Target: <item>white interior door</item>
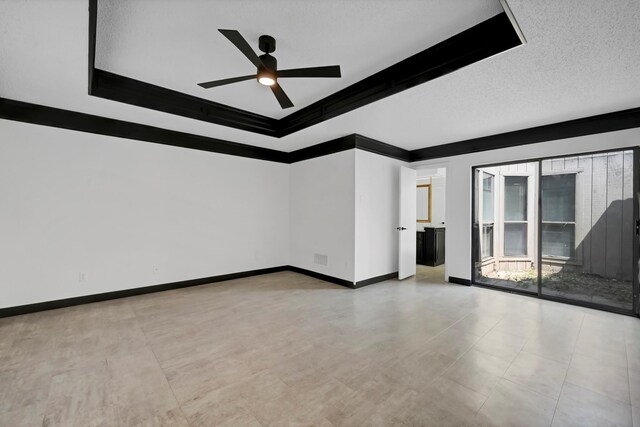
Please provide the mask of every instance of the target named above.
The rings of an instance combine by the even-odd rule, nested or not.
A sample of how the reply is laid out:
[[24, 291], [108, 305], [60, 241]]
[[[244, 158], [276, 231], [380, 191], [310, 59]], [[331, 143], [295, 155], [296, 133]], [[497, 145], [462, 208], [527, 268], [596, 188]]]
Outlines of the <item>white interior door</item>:
[[398, 233], [399, 237], [399, 269], [398, 278], [403, 279], [415, 275], [416, 271], [416, 178], [417, 180], [416, 170], [405, 167], [400, 167], [399, 191], [400, 197]]

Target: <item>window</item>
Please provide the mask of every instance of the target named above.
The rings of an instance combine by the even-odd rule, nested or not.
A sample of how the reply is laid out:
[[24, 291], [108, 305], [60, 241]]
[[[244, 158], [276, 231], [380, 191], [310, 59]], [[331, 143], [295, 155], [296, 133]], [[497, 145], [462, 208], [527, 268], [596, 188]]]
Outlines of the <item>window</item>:
[[494, 176], [483, 171], [482, 188], [482, 201], [483, 205], [482, 216], [482, 240], [481, 244], [482, 252], [482, 259], [493, 257], [494, 216]]
[[527, 256], [527, 228], [528, 230], [527, 216], [528, 176], [505, 176], [504, 213], [504, 255], [516, 257]]
[[559, 174], [542, 176], [542, 257], [570, 259], [575, 258], [575, 212], [576, 174]]

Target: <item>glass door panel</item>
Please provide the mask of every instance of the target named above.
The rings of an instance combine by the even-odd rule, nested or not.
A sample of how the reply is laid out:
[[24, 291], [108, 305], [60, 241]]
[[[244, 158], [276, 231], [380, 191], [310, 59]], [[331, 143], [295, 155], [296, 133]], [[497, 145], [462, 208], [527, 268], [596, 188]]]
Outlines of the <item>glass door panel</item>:
[[633, 151], [612, 152], [542, 160], [541, 195], [542, 208], [541, 217], [541, 294], [574, 301], [593, 304], [631, 311], [633, 307], [633, 255], [634, 251], [633, 166]]
[[537, 196], [538, 162], [528, 162], [490, 167], [476, 168], [474, 178], [474, 219], [473, 223], [474, 263], [473, 279], [474, 283], [531, 293], [538, 293], [537, 245], [535, 240], [537, 235]]

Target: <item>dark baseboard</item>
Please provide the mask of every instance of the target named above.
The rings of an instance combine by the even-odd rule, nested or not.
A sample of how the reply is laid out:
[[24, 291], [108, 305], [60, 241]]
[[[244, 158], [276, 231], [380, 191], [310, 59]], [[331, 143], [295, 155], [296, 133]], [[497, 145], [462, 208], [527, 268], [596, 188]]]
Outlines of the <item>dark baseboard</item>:
[[468, 279], [464, 279], [452, 276], [449, 276], [448, 281], [449, 283], [453, 283], [467, 286], [471, 286], [471, 281]]
[[312, 277], [329, 282], [333, 283], [353, 289], [355, 289], [354, 282], [319, 273], [309, 270], [294, 266], [290, 266], [287, 268], [291, 271]]
[[[240, 272], [189, 280], [116, 291], [44, 302], [12, 307], [0, 308], [0, 318], [13, 316], [92, 303], [164, 291], [207, 284], [284, 271], [291, 271], [352, 289], [356, 289], [398, 277], [396, 272], [390, 273], [357, 282], [353, 282], [294, 266], [280, 266]], [[449, 282], [461, 284], [469, 286], [471, 281], [464, 279], [449, 277]]]
[[0, 308], [0, 318], [25, 314], [91, 303], [134, 296], [139, 295], [195, 286], [259, 275], [289, 270], [289, 266], [280, 266], [278, 267], [266, 268], [222, 275], [156, 285], [83, 296], [31, 304], [13, 307]]
[[392, 279], [399, 277], [398, 276], [398, 271], [379, 276], [364, 280], [356, 282], [354, 288], [360, 288], [369, 285]]

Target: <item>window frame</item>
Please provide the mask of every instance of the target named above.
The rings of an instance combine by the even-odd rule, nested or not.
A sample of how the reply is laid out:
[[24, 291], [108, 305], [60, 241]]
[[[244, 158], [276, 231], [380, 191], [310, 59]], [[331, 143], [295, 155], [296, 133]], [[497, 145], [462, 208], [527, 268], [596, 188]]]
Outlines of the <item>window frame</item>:
[[[501, 173], [502, 177], [501, 183], [502, 187], [501, 204], [501, 224], [502, 228], [501, 232], [502, 236], [502, 257], [514, 260], [528, 260], [531, 258], [530, 251], [530, 224], [531, 220], [529, 211], [530, 207], [531, 185], [531, 173], [523, 172], [509, 172], [505, 173]], [[508, 177], [515, 177], [526, 178], [526, 193], [524, 210], [526, 219], [522, 220], [506, 220], [506, 181]], [[525, 253], [518, 255], [508, 255], [506, 252], [506, 224], [524, 224], [526, 233], [525, 244]]]
[[[543, 212], [540, 213], [540, 225], [541, 229], [540, 234], [542, 240], [543, 226], [546, 224], [573, 225], [573, 237], [574, 247], [578, 232], [578, 219], [579, 203], [582, 202], [578, 200], [579, 194], [579, 177], [583, 169], [567, 169], [555, 171], [553, 170], [543, 172], [540, 177], [541, 199], [542, 201], [542, 180], [545, 176], [564, 175], [572, 175], [574, 178], [574, 221], [545, 221], [543, 217]], [[541, 239], [540, 246], [540, 255], [542, 260], [549, 262], [571, 263], [576, 264], [578, 263], [578, 258], [575, 246], [573, 249], [573, 257], [563, 257], [544, 254], [543, 249], [543, 242]]]
[[[483, 185], [482, 190], [482, 202], [483, 209], [480, 217], [481, 235], [481, 242], [484, 242], [484, 236], [485, 228], [491, 228], [491, 252], [487, 257], [482, 254], [482, 249], [484, 249], [484, 245], [481, 245], [481, 261], [486, 261], [495, 258], [495, 238], [496, 234], [495, 230], [496, 216], [495, 202], [496, 198], [496, 175], [485, 171], [481, 171], [482, 175], [481, 181]], [[486, 177], [490, 177], [492, 182], [491, 191], [491, 200], [493, 217], [491, 221], [485, 221], [484, 214], [484, 181]]]

